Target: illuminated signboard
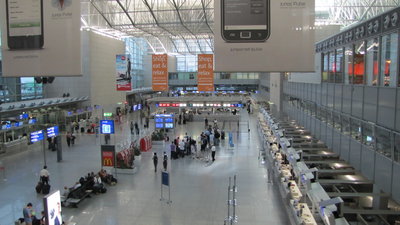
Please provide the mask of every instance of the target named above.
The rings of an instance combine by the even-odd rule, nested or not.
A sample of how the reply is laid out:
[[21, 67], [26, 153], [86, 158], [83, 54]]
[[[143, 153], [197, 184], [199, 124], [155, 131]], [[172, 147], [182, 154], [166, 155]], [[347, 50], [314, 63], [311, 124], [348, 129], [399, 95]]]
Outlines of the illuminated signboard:
[[30, 141], [33, 143], [40, 141], [44, 139], [44, 134], [43, 130], [39, 130], [39, 131], [32, 132], [30, 135]]
[[36, 123], [36, 119], [32, 118], [33, 119], [30, 119], [28, 123], [31, 124], [35, 124]]
[[55, 127], [51, 127], [47, 128], [47, 137], [54, 137], [58, 135], [59, 133], [59, 131], [58, 126], [53, 126]]
[[169, 129], [173, 129], [174, 127], [174, 115], [172, 114], [156, 114], [154, 118], [155, 120], [155, 128], [158, 129], [166, 128]]
[[114, 121], [112, 120], [101, 120], [100, 123], [100, 133], [103, 134], [114, 134]]
[[104, 114], [103, 112], [104, 117], [112, 117], [113, 113], [109, 112], [105, 112]]

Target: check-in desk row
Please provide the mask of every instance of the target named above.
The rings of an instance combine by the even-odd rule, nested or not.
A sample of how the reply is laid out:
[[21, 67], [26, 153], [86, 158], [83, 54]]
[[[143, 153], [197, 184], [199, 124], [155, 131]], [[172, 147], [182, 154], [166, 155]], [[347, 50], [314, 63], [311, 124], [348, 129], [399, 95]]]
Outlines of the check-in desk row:
[[[301, 159], [311, 159], [318, 158], [317, 156], [323, 150], [317, 151], [311, 150], [303, 151], [293, 147], [292, 145], [302, 146], [321, 147], [323, 143], [316, 140], [311, 137], [309, 132], [292, 121], [286, 122], [278, 121], [270, 115], [266, 110], [260, 109], [259, 120], [259, 133], [262, 138], [264, 147], [275, 174], [278, 174], [277, 179], [281, 182], [280, 189], [284, 197], [287, 197], [290, 211], [297, 224], [305, 224], [309, 225], [318, 224], [348, 224], [344, 218], [335, 218], [332, 213], [336, 211], [336, 206], [327, 204], [320, 208], [320, 203], [332, 199], [326, 194], [321, 197], [319, 192], [314, 191], [315, 193], [311, 192], [313, 183], [316, 179], [316, 169], [310, 169], [308, 165]], [[326, 152], [326, 157], [329, 157], [330, 153]]]

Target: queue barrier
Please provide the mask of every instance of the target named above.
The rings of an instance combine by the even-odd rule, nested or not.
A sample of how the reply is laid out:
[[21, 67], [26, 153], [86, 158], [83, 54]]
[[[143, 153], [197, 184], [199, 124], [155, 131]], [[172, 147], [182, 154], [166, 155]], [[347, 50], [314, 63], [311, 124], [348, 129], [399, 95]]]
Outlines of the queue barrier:
[[150, 150], [152, 148], [152, 144], [150, 136], [146, 136], [140, 139], [140, 149], [142, 152], [146, 152]]

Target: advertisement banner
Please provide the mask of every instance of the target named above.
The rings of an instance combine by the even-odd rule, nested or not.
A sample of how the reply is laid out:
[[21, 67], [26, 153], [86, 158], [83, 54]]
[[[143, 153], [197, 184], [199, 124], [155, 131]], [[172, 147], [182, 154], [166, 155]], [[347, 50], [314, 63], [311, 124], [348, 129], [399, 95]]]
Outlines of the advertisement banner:
[[167, 91], [168, 89], [168, 56], [167, 54], [164, 54], [160, 55], [152, 55], [152, 90], [155, 91]]
[[213, 59], [213, 55], [211, 54], [199, 54], [198, 57], [198, 91], [203, 91], [210, 92], [214, 91], [214, 72]]
[[44, 200], [44, 210], [46, 218], [45, 223], [47, 225], [58, 225], [62, 224], [63, 221], [61, 211], [62, 208], [61, 203], [61, 198], [60, 191], [58, 190], [44, 197], [43, 202]]
[[131, 82], [132, 79], [131, 74], [131, 63], [130, 59], [128, 55], [116, 55], [116, 79], [117, 91], [131, 91], [132, 87]]
[[81, 1], [65, 0], [61, 1], [57, 0], [7, 0], [5, 1], [0, 1], [0, 21], [2, 21], [2, 63], [3, 67], [2, 76], [7, 77], [40, 76], [78, 76], [82, 75], [81, 64], [81, 34], [80, 30], [81, 24], [80, 18], [81, 12], [80, 7]]
[[288, 1], [284, 0], [261, 0], [257, 1], [249, 0], [223, 0], [219, 1], [214, 1], [214, 9], [215, 33], [214, 37], [215, 55], [215, 71], [222, 72], [310, 72], [314, 71], [314, 43], [315, 45], [314, 37], [315, 29], [314, 25], [315, 15], [315, 0]]
[[107, 145], [102, 145], [101, 148], [101, 155], [102, 167], [115, 167], [115, 146]]

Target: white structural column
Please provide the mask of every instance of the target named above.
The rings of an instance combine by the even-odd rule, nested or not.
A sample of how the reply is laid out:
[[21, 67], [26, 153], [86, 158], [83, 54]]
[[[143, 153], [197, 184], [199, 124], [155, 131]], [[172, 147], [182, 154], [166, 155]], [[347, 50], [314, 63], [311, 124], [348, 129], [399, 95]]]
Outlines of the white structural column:
[[273, 113], [280, 113], [282, 110], [282, 104], [283, 80], [283, 74], [281, 73], [270, 73], [270, 100], [273, 104], [271, 105], [271, 109]]

